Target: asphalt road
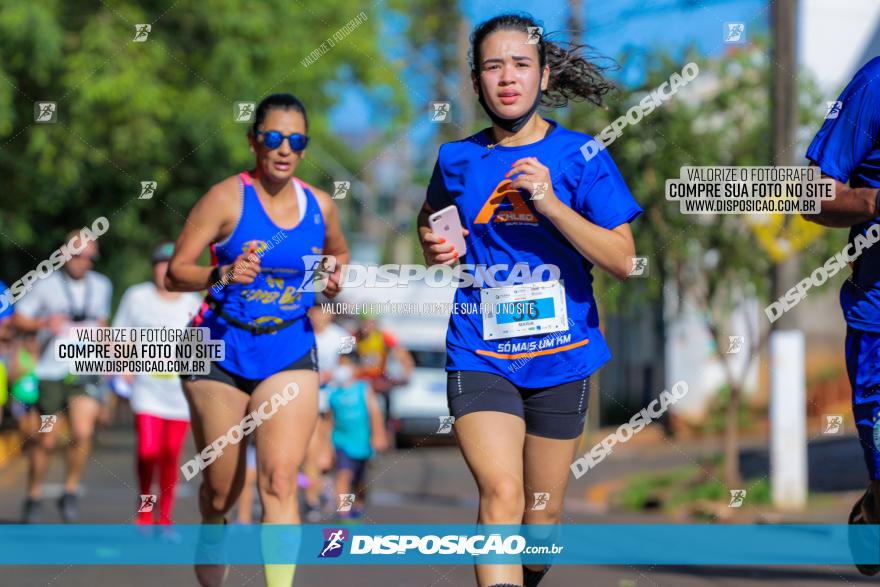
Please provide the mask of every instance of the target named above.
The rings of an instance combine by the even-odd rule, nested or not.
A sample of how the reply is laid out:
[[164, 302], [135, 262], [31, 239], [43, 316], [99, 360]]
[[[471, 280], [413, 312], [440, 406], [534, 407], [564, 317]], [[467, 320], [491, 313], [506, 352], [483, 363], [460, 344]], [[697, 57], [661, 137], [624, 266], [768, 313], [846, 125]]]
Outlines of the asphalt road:
[[[372, 491], [365, 522], [430, 524], [474, 522], [476, 507], [476, 488], [455, 447], [434, 447], [394, 451], [384, 454], [371, 465]], [[781, 567], [684, 567], [556, 566], [541, 586], [648, 587], [758, 586], [770, 583], [782, 586], [837, 586], [868, 581], [849, 566]], [[82, 492], [82, 523], [125, 523], [133, 517], [137, 494], [133, 462], [133, 436], [125, 429], [104, 430], [88, 468]], [[191, 567], [166, 566], [74, 566], [10, 567], [0, 568], [0, 585], [19, 587], [94, 587], [98, 585], [128, 585], [135, 587], [197, 586]], [[472, 568], [457, 566], [367, 566], [321, 567], [299, 565], [295, 584], [299, 587], [372, 586], [473, 586]], [[597, 511], [582, 500], [587, 484], [582, 479], [569, 487], [565, 518], [566, 523], [658, 523], [665, 520], [656, 516], [613, 515]], [[24, 463], [20, 459], [0, 471], [0, 523], [17, 523], [24, 491]], [[600, 469], [613, 476], [618, 468], [645, 460], [657, 468], [677, 459], [686, 461], [698, 456], [676, 450], [655, 454], [649, 449], [623, 451]], [[181, 483], [174, 518], [180, 524], [198, 523], [195, 496], [197, 480]], [[60, 454], [55, 454], [44, 505], [45, 523], [61, 522], [52, 499], [60, 493], [61, 465]], [[261, 566], [233, 566], [226, 586], [263, 586]], [[194, 454], [190, 440], [183, 455]], [[761, 467], [760, 455], [756, 455], [752, 466]], [[602, 479], [594, 475], [590, 483]]]

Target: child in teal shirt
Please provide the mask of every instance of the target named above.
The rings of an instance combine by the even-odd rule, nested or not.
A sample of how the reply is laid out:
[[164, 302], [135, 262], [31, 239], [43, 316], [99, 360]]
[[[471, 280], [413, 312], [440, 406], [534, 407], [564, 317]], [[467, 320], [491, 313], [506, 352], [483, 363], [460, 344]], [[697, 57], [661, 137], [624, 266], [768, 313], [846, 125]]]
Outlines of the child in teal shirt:
[[367, 464], [375, 452], [387, 449], [387, 439], [383, 419], [374, 393], [368, 382], [355, 378], [356, 355], [341, 355], [339, 364], [328, 387], [330, 413], [332, 421], [332, 440], [336, 453], [336, 486], [339, 502], [337, 509], [341, 521], [361, 517], [367, 489], [363, 483]]

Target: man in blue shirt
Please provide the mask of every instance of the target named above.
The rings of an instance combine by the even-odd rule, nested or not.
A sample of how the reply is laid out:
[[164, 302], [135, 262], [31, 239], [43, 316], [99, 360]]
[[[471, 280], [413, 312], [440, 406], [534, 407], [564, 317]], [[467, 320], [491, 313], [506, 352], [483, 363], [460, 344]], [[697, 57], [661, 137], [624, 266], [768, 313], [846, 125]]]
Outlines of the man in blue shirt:
[[[880, 117], [880, 56], [872, 60], [856, 73], [839, 98], [833, 111], [838, 116], [826, 120], [807, 151], [807, 157], [822, 170], [822, 174], [835, 180], [836, 196], [834, 200], [822, 201], [821, 214], [804, 217], [827, 227], [848, 227], [850, 243], [880, 221]], [[880, 247], [869, 247], [853, 262], [853, 274], [842, 286], [840, 300], [847, 326], [846, 349], [847, 370], [853, 390], [853, 413], [870, 478], [869, 488], [855, 505], [850, 516], [850, 524], [877, 524], [880, 520]], [[879, 565], [857, 565], [860, 572], [869, 576], [880, 572]]]

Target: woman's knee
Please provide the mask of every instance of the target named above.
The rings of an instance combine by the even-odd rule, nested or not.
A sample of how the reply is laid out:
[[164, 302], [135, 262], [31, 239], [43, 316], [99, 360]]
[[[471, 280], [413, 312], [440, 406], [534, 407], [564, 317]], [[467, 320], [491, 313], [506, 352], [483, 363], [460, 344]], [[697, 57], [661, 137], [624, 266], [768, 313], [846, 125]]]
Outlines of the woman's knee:
[[52, 451], [56, 446], [58, 441], [58, 437], [57, 433], [52, 433], [48, 434], [40, 434], [35, 437], [31, 445], [32, 448], [36, 450], [47, 451]]
[[270, 465], [263, 470], [259, 471], [260, 480], [259, 485], [261, 493], [282, 500], [289, 499], [295, 495], [297, 478], [296, 473], [299, 467], [286, 464], [284, 465]]
[[481, 486], [480, 503], [481, 516], [491, 518], [482, 520], [488, 523], [518, 523], [521, 518], [524, 507], [524, 498], [522, 482], [510, 477], [501, 477]]
[[231, 508], [237, 496], [233, 496], [231, 487], [210, 482], [208, 479], [202, 482], [200, 489], [201, 502], [203, 507], [207, 507], [210, 513], [221, 514], [227, 513]]
[[89, 443], [94, 435], [94, 423], [87, 420], [81, 420], [79, 421], [71, 422], [69, 429], [70, 440], [75, 444], [85, 444]]

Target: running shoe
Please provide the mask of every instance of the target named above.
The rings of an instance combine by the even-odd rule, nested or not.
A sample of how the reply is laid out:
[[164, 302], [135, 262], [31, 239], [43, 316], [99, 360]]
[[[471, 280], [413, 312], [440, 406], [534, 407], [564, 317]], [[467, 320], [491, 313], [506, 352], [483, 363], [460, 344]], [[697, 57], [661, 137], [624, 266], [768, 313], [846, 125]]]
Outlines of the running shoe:
[[[872, 493], [870, 487], [855, 503], [849, 517], [849, 525], [855, 525], [876, 524], [880, 519], [876, 514]], [[872, 551], [876, 551], [880, 548], [880, 544], [865, 544], [866, 535], [860, 531], [851, 531], [849, 534], [850, 548], [855, 552], [854, 547], [857, 543], [859, 552]], [[880, 572], [880, 565], [855, 563], [856, 567], [861, 574], [868, 576], [873, 576]]]
[[522, 565], [524, 582], [524, 587], [537, 587], [546, 574], [550, 571], [551, 565], [546, 565], [541, 571], [536, 571], [528, 568], [524, 565]]
[[28, 498], [24, 503], [22, 517], [22, 524], [33, 524], [39, 522], [41, 515], [41, 509], [42, 505], [40, 500]]
[[77, 498], [76, 494], [64, 492], [58, 500], [57, 504], [62, 518], [65, 523], [72, 523], [77, 521], [79, 517], [79, 514], [77, 502]]

